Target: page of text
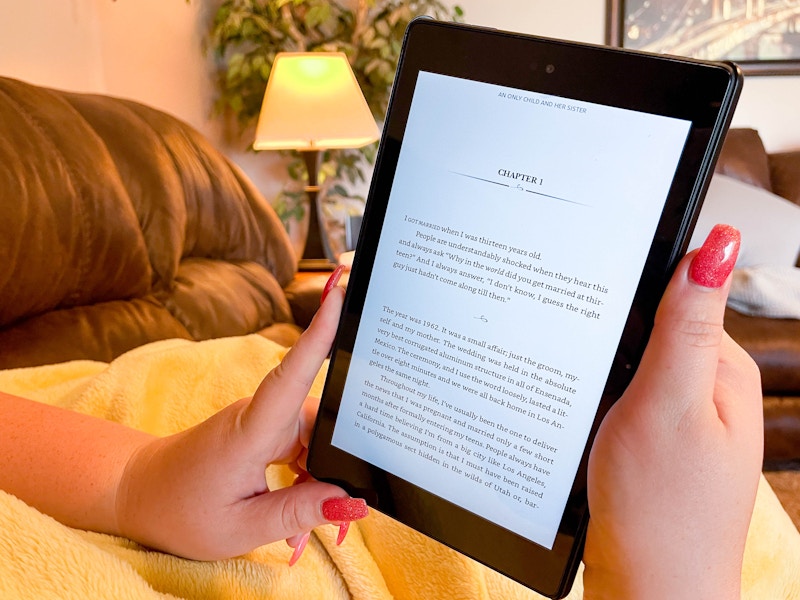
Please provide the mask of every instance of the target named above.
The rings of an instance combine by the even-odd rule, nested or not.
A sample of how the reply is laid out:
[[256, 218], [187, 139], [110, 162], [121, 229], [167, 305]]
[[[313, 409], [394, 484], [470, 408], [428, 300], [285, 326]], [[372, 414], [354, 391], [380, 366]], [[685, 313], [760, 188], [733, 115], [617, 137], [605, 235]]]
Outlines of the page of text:
[[548, 548], [552, 546], [622, 330], [689, 128], [688, 122], [428, 73], [420, 72], [333, 439], [333, 445]]

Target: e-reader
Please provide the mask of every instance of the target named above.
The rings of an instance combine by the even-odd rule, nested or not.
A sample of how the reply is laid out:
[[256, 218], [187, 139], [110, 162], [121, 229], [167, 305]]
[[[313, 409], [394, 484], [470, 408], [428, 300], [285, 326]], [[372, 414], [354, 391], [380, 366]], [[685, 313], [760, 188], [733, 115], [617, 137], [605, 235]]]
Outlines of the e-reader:
[[310, 451], [309, 472], [318, 479], [335, 483], [380, 511], [549, 597], [563, 597], [570, 589], [580, 558], [588, 518], [586, 471], [591, 440], [602, 417], [627, 386], [640, 360], [660, 297], [676, 263], [684, 252], [743, 82], [733, 63], [715, 63], [535, 37], [427, 19], [413, 20], [406, 33]]

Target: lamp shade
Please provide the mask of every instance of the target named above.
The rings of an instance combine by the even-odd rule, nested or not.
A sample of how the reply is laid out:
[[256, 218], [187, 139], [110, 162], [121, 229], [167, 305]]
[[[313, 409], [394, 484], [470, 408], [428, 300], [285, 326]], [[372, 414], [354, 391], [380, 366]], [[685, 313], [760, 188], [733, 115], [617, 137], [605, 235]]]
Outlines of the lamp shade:
[[262, 105], [253, 146], [257, 150], [275, 150], [282, 149], [313, 150], [331, 148], [351, 148], [363, 146], [379, 138], [377, 126], [344, 53], [311, 52], [307, 53], [278, 53], [273, 64]]

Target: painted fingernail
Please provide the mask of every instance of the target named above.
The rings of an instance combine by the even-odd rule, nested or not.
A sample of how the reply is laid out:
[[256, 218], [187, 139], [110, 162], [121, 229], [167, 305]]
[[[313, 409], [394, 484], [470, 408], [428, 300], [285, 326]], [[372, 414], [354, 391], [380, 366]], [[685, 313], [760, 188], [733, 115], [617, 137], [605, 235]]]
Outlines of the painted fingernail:
[[329, 521], [336, 523], [348, 522], [360, 519], [366, 517], [369, 511], [365, 500], [360, 498], [338, 497], [325, 500], [322, 504], [322, 516]]
[[304, 534], [295, 548], [293, 553], [288, 563], [291, 568], [294, 564], [298, 561], [302, 554], [309, 540], [310, 536], [310, 532], [306, 532], [308, 533]]
[[349, 521], [345, 521], [340, 524], [337, 538], [336, 543], [337, 546], [342, 544], [347, 534], [349, 529], [350, 523]]
[[703, 245], [693, 259], [689, 269], [689, 278], [699, 285], [709, 288], [719, 288], [724, 284], [734, 267], [737, 259], [740, 247], [740, 232], [735, 228], [728, 225], [716, 225], [710, 232]]
[[322, 304], [329, 293], [334, 287], [336, 287], [345, 269], [345, 265], [338, 265], [330, 276], [328, 280], [325, 285], [320, 298], [320, 306]]

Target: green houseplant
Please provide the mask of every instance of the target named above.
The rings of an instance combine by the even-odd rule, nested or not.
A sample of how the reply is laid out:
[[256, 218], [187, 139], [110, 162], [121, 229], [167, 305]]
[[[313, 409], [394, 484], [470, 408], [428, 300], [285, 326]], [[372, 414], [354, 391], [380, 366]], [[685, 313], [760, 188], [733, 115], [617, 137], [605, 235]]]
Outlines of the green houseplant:
[[[463, 14], [460, 7], [449, 7], [439, 0], [352, 0], [347, 3], [334, 0], [224, 0], [216, 12], [209, 35], [209, 47], [214, 53], [218, 70], [218, 93], [215, 108], [219, 113], [234, 116], [243, 132], [255, 125], [273, 62], [278, 52], [321, 51], [338, 51], [346, 54], [370, 108], [378, 123], [384, 119], [405, 28], [412, 19], [423, 14], [442, 19], [460, 20]], [[348, 192], [347, 184], [354, 185], [365, 180], [365, 169], [373, 162], [377, 144], [362, 149], [325, 152], [320, 177], [336, 184], [325, 186], [324, 191], [330, 197], [353, 199], [358, 197]], [[299, 185], [289, 185], [273, 203], [284, 222], [302, 219], [305, 210], [304, 193]], [[287, 153], [292, 157], [286, 165], [292, 181], [301, 182], [305, 175], [303, 162], [296, 153]]]

